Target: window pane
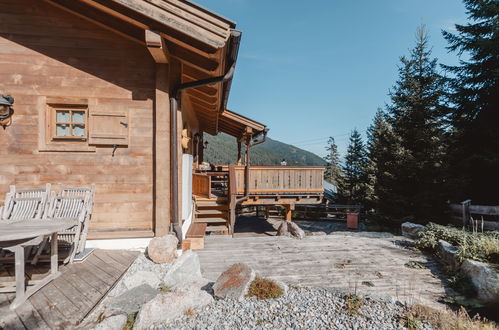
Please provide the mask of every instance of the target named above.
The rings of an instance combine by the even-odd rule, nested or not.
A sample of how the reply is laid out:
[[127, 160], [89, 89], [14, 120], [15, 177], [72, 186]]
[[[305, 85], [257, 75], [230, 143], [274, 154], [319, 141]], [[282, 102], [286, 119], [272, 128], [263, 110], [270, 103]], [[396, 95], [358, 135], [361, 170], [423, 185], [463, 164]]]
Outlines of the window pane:
[[84, 137], [85, 135], [85, 129], [84, 125], [73, 125], [72, 130], [72, 132], [73, 136], [78, 137]]
[[73, 111], [72, 116], [72, 122], [75, 123], [84, 123], [85, 121], [85, 112], [83, 111]]
[[69, 125], [61, 124], [57, 124], [56, 127], [56, 136], [60, 137], [63, 136], [69, 136], [70, 132], [70, 130]]
[[56, 110], [56, 122], [68, 122], [70, 121], [69, 114], [70, 116], [69, 111]]

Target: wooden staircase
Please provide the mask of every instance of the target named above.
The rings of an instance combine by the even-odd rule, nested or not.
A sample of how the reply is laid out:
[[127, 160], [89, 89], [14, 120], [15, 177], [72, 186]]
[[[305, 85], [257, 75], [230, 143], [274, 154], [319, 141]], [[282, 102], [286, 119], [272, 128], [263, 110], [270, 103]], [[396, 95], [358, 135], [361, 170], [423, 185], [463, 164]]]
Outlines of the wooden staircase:
[[206, 223], [206, 232], [216, 232], [227, 235], [230, 230], [230, 214], [229, 205], [226, 197], [218, 197], [206, 198], [196, 197], [196, 207], [194, 223]]

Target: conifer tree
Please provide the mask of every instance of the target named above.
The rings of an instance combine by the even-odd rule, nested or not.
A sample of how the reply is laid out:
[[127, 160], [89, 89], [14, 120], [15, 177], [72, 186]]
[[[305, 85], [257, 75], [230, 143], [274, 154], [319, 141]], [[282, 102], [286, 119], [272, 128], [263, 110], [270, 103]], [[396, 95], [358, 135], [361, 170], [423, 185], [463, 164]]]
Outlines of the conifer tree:
[[330, 137], [327, 143], [328, 143], [326, 149], [328, 153], [324, 158], [327, 163], [325, 173], [325, 179], [333, 184], [337, 187], [339, 187], [342, 177], [342, 173], [340, 157], [337, 146], [333, 137]]
[[452, 106], [449, 118], [453, 128], [451, 136], [452, 145], [450, 151], [451, 174], [455, 185], [450, 190], [457, 193], [453, 196], [458, 200], [471, 199], [475, 202], [495, 205], [499, 203], [498, 193], [490, 193], [490, 187], [497, 188], [499, 184], [499, 88], [498, 84], [499, 70], [499, 2], [495, 0], [463, 0], [468, 13], [469, 23], [465, 25], [455, 25], [457, 33], [443, 32], [444, 36], [449, 44], [448, 49], [464, 56], [460, 58], [460, 66], [444, 66], [452, 76], [450, 83], [452, 90], [450, 97]]
[[340, 185], [340, 194], [345, 201], [350, 204], [359, 204], [364, 205], [367, 199], [368, 189], [367, 158], [365, 147], [360, 134], [355, 128], [351, 133], [350, 140], [343, 166], [344, 177]]
[[392, 188], [399, 191], [397, 199], [401, 202], [400, 209], [405, 211], [405, 215], [411, 215], [422, 220], [428, 220], [429, 216], [436, 217], [444, 205], [445, 199], [443, 195], [443, 170], [445, 151], [443, 124], [442, 118], [444, 114], [443, 100], [445, 93], [444, 80], [437, 70], [437, 60], [432, 58], [428, 43], [428, 37], [425, 27], [421, 25], [416, 32], [416, 45], [411, 51], [409, 57], [402, 56], [399, 71], [399, 78], [390, 93], [391, 102], [387, 107], [389, 117], [388, 121], [391, 126], [400, 146], [398, 153], [396, 165], [398, 169], [394, 169], [390, 174], [394, 175]]

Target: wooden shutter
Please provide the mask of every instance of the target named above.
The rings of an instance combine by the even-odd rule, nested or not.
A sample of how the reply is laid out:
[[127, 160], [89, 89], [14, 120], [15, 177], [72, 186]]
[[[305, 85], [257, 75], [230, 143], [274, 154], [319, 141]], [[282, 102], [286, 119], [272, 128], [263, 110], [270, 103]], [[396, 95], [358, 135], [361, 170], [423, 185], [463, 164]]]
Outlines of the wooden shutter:
[[100, 110], [96, 110], [90, 109], [89, 114], [89, 145], [128, 145], [129, 141], [129, 120], [128, 109], [122, 109], [114, 111]]

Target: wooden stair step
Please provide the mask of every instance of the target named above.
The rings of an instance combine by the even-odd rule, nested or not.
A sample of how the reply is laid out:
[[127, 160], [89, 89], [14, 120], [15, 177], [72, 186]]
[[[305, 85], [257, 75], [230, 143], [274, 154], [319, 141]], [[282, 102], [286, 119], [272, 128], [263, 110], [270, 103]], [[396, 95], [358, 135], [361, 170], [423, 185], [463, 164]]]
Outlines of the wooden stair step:
[[187, 232], [186, 235], [187, 238], [202, 238], [204, 237], [206, 232], [207, 224], [206, 222], [196, 222], [192, 223]]
[[220, 204], [216, 203], [214, 204], [196, 204], [198, 211], [205, 210], [228, 210], [229, 208], [230, 207], [226, 204]]
[[218, 218], [215, 217], [211, 218], [199, 218], [194, 220], [195, 223], [227, 223], [228, 220], [224, 218]]
[[207, 232], [225, 231], [228, 231], [228, 226], [220, 225], [216, 226], [207, 226], [206, 231]]

